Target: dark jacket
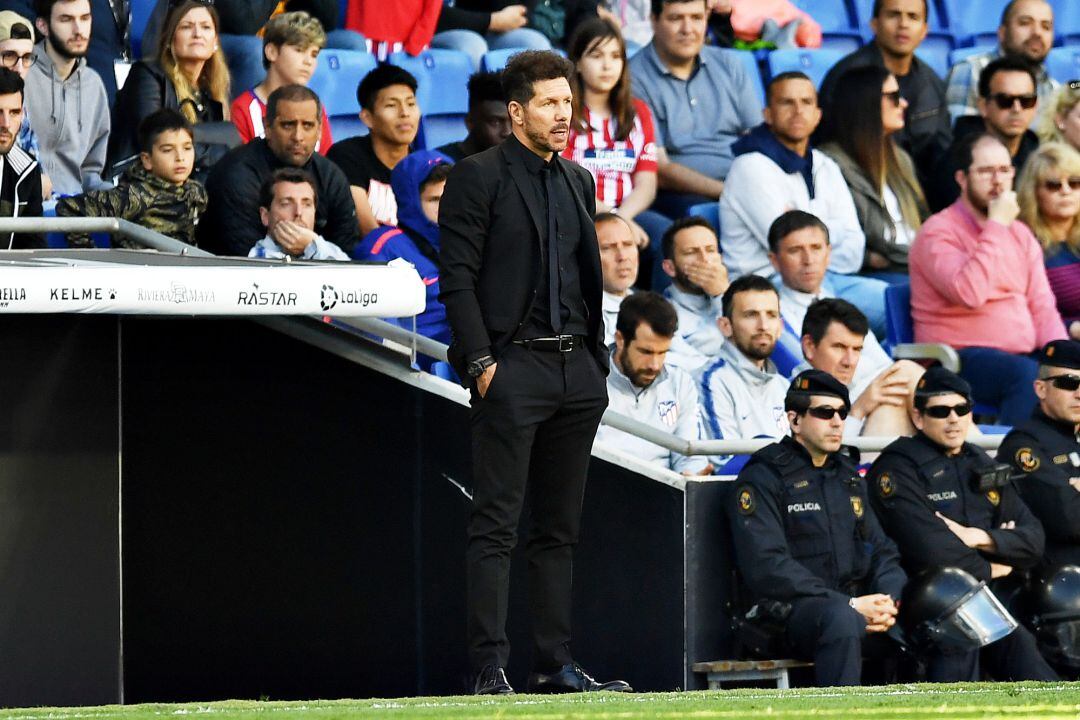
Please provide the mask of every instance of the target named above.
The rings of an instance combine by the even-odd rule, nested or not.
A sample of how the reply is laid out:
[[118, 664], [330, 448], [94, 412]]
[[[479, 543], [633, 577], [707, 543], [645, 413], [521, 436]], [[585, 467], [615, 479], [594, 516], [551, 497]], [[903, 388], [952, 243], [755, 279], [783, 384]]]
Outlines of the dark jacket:
[[[915, 163], [920, 182], [925, 186], [935, 169], [940, 156], [951, 144], [950, 120], [946, 98], [946, 85], [929, 66], [917, 57], [913, 58], [909, 74], [898, 79], [902, 93], [909, 104], [905, 114], [905, 127], [894, 136], [897, 144], [909, 153]], [[839, 61], [828, 73], [819, 91], [820, 105], [827, 109], [844, 72], [850, 69], [872, 65], [884, 67], [881, 49], [872, 41]]]
[[[148, 172], [140, 164], [131, 167], [117, 186], [107, 191], [91, 191], [83, 194], [59, 198], [55, 211], [59, 217], [113, 217], [128, 220], [188, 244], [195, 244], [196, 225], [207, 204], [207, 192], [200, 183], [190, 179], [180, 187]], [[69, 244], [79, 247], [94, 247], [87, 235], [69, 235]], [[141, 244], [118, 235], [114, 240], [115, 247], [143, 248]]]
[[[210, 199], [207, 211], [198, 228], [199, 246], [217, 254], [246, 257], [251, 249], [266, 233], [259, 214], [259, 192], [262, 184], [277, 168], [286, 167], [270, 150], [265, 139], [258, 138], [229, 152], [212, 170], [205, 186]], [[359, 227], [348, 182], [340, 168], [316, 152], [302, 168], [313, 175], [318, 188], [318, 205], [316, 211], [315, 232], [348, 253], [358, 240]]]
[[[108, 145], [107, 164], [110, 177], [114, 168], [138, 155], [139, 148], [137, 131], [140, 123], [145, 117], [162, 108], [181, 110], [175, 87], [158, 63], [149, 61], [139, 61], [132, 66], [129, 76], [122, 90], [118, 93]], [[222, 123], [224, 119], [224, 109], [222, 103], [204, 96], [200, 104], [196, 106], [198, 123]], [[196, 148], [196, 177], [204, 178], [211, 165], [223, 155], [226, 147], [217, 152], [204, 143], [199, 143]]]
[[[13, 145], [0, 166], [0, 172], [4, 173], [4, 182], [9, 182], [14, 178], [14, 206], [10, 208], [0, 207], [0, 214], [6, 217], [22, 218], [27, 217], [41, 217], [43, 213], [41, 178], [41, 169], [38, 163], [32, 156], [17, 145]], [[29, 233], [11, 234], [0, 236], [0, 249], [18, 249], [41, 248], [46, 246], [44, 237], [38, 234]]]
[[[892, 272], [906, 272], [908, 268], [908, 253], [911, 246], [905, 242], [897, 242], [898, 232], [882, 197], [873, 183], [856, 161], [835, 143], [829, 142], [818, 149], [831, 157], [838, 165], [851, 192], [861, 227], [866, 237], [866, 249], [884, 255], [891, 263], [885, 270]], [[914, 175], [915, 170], [910, 156], [902, 148], [897, 147], [897, 156], [901, 166]], [[925, 220], [929, 213], [925, 203], [920, 203], [919, 211], [921, 219]], [[874, 270], [865, 266], [865, 270]]]
[[[440, 299], [445, 306], [454, 338], [450, 352], [460, 376], [467, 379], [462, 362], [490, 351], [496, 358], [529, 318], [543, 272], [541, 264], [541, 223], [546, 223], [546, 210], [531, 193], [527, 168], [506, 145], [518, 142], [513, 135], [498, 146], [469, 157], [456, 164], [447, 181], [440, 207]], [[606, 374], [609, 354], [603, 342], [602, 283], [598, 244], [592, 220], [595, 209], [595, 185], [591, 174], [580, 166], [556, 155], [555, 160], [568, 179], [578, 212], [581, 231], [578, 253], [579, 278], [586, 312], [588, 348]]]
[[[444, 6], [436, 25], [436, 33], [448, 30], [460, 29], [471, 30], [478, 33], [482, 36], [486, 35], [491, 19], [491, 14], [511, 5], [525, 4], [530, 15], [538, 0], [457, 0], [453, 6]], [[561, 40], [564, 44], [580, 22], [596, 15], [597, 0], [565, 0], [566, 16], [566, 36]]]

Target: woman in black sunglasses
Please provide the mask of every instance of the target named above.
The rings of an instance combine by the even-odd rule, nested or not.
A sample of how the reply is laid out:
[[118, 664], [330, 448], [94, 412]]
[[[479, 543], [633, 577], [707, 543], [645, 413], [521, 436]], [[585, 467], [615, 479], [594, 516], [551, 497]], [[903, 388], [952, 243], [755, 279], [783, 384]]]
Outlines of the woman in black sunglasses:
[[1047, 276], [1063, 319], [1072, 339], [1080, 339], [1080, 221], [1080, 153], [1065, 143], [1048, 143], [1043, 145], [1029, 158], [1019, 179], [1016, 188], [1021, 220], [1029, 226], [1043, 247], [1046, 256]]

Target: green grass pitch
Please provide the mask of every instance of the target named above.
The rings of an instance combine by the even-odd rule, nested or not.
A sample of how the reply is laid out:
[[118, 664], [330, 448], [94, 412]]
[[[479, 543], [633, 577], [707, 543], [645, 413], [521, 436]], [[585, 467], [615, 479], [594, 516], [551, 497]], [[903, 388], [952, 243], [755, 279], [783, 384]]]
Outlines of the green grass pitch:
[[728, 720], [763, 720], [775, 718], [834, 718], [838, 720], [953, 718], [1026, 718], [1080, 720], [1080, 683], [1026, 683], [1004, 684], [979, 683], [940, 685], [903, 685], [867, 688], [808, 688], [784, 691], [752, 689], [724, 691], [620, 695], [610, 694], [563, 696], [520, 695], [493, 699], [465, 697], [289, 702], [254, 702], [242, 701], [196, 704], [112, 706], [93, 708], [35, 708], [0, 711], [0, 720], [134, 720], [198, 718], [209, 720], [345, 720], [368, 718], [538, 719], [717, 718]]

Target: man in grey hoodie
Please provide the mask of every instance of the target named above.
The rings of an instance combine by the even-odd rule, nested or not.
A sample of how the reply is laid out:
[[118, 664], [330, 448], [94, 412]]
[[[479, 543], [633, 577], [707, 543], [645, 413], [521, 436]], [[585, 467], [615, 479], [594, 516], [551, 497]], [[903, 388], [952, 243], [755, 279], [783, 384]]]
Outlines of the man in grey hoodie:
[[87, 66], [85, 58], [91, 33], [91, 10], [89, 0], [38, 0], [36, 27], [45, 40], [35, 50], [36, 62], [29, 70], [26, 80], [26, 105], [31, 124], [38, 137], [41, 165], [53, 182], [54, 193], [61, 195], [77, 194], [87, 190], [107, 189], [110, 185], [100, 177], [105, 163], [110, 123], [110, 112], [105, 88], [99, 75]]

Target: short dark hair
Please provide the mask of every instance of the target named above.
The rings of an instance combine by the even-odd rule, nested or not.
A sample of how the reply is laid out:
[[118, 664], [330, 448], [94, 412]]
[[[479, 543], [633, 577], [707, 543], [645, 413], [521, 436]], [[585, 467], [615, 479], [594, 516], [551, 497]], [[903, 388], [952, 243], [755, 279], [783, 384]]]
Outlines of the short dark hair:
[[569, 60], [552, 51], [529, 50], [514, 54], [507, 63], [501, 74], [502, 89], [506, 101], [527, 105], [534, 95], [534, 84], [541, 81], [564, 78], [570, 83], [574, 72], [574, 66]]
[[[693, 227], [705, 227], [716, 237], [716, 231], [712, 224], [707, 220], [699, 216], [689, 215], [678, 219], [670, 225], [664, 233], [661, 239], [662, 256], [666, 259], [673, 259], [675, 238], [679, 232], [685, 229]], [[719, 248], [719, 240], [717, 237], [718, 246]]]
[[812, 342], [816, 345], [821, 342], [831, 323], [838, 322], [842, 324], [851, 332], [864, 337], [869, 331], [869, 324], [865, 315], [856, 307], [850, 303], [840, 298], [824, 298], [811, 303], [806, 312], [801, 331], [801, 337], [809, 336]]
[[[664, 5], [673, 4], [679, 4], [700, 1], [698, 0], [651, 0], [651, 14], [658, 17], [661, 13]], [[707, 0], [700, 0], [705, 6], [707, 9], [708, 5]]]
[[316, 103], [316, 118], [322, 118], [322, 104], [317, 94], [308, 87], [297, 84], [289, 84], [278, 88], [270, 94], [266, 102], [265, 127], [272, 126], [277, 115], [279, 102], [302, 102], [312, 100]]
[[138, 144], [140, 151], [148, 154], [152, 152], [154, 144], [163, 133], [171, 131], [184, 130], [193, 140], [193, 132], [192, 125], [182, 113], [170, 108], [162, 108], [146, 116], [140, 123], [137, 130]]
[[[1021, 0], [1010, 0], [1003, 9], [999, 24], [999, 27], [1006, 25], [1010, 19], [1015, 9], [1015, 6], [1018, 5]], [[1054, 6], [1048, 0], [1043, 0], [1052, 6]]]
[[381, 64], [366, 74], [357, 86], [357, 99], [361, 108], [372, 112], [378, 93], [383, 89], [396, 85], [403, 85], [409, 87], [415, 95], [418, 86], [416, 78], [405, 69], [389, 64]]
[[64, 0], [34, 0], [34, 11], [37, 16], [41, 18], [47, 23], [51, 17], [51, 12], [55, 4]]
[[468, 111], [473, 112], [478, 109], [481, 103], [490, 101], [495, 102], [505, 103], [505, 97], [502, 84], [501, 72], [477, 72], [470, 76], [468, 83]]
[[817, 228], [823, 233], [827, 244], [831, 241], [828, 228], [823, 221], [811, 213], [799, 210], [790, 210], [778, 217], [770, 226], [768, 233], [768, 246], [771, 253], [777, 253], [781, 242], [790, 234], [808, 228]]
[[973, 152], [975, 147], [983, 141], [1001, 142], [997, 137], [985, 131], [967, 134], [950, 147], [950, 161], [954, 168], [967, 172], [973, 161]]
[[449, 162], [438, 162], [432, 169], [424, 179], [420, 183], [419, 187], [421, 192], [425, 186], [446, 180], [450, 174], [453, 168], [453, 164]]
[[678, 316], [672, 304], [661, 295], [650, 291], [634, 292], [621, 302], [615, 327], [627, 344], [635, 338], [637, 327], [643, 322], [647, 323], [652, 331], [657, 335], [668, 338], [673, 337], [678, 327]]
[[593, 218], [594, 229], [604, 224], [613, 223], [619, 223], [632, 231], [632, 229], [626, 218], [613, 212], [599, 212]]
[[805, 80], [809, 82], [813, 85], [812, 79], [807, 75], [800, 71], [785, 71], [771, 78], [766, 87], [766, 106], [771, 102], [773, 89], [777, 84], [791, 80]]
[[0, 67], [0, 95], [6, 95], [18, 93], [21, 97], [21, 101], [25, 101], [24, 82], [18, 73], [8, 68]]
[[994, 75], [1001, 72], [1020, 72], [1025, 73], [1031, 78], [1033, 87], [1037, 92], [1038, 86], [1038, 81], [1031, 63], [1022, 58], [1006, 55], [990, 62], [981, 72], [978, 82], [978, 89], [979, 97], [985, 100], [989, 98], [991, 92], [990, 87]]
[[763, 277], [752, 274], [741, 276], [730, 284], [722, 297], [722, 315], [731, 320], [734, 300], [736, 295], [745, 292], [773, 292], [779, 298], [778, 292], [773, 284]]
[[274, 188], [276, 184], [284, 182], [291, 183], [307, 183], [313, 189], [315, 205], [318, 205], [319, 199], [318, 186], [312, 175], [303, 169], [291, 167], [285, 167], [275, 170], [269, 178], [261, 185], [259, 193], [259, 208], [269, 208], [274, 198]]
[[[871, 15], [872, 18], [878, 18], [883, 7], [884, 0], [874, 0]], [[924, 8], [924, 21], [929, 21], [928, 13], [929, 14], [928, 4], [929, 0], [923, 0]]]

